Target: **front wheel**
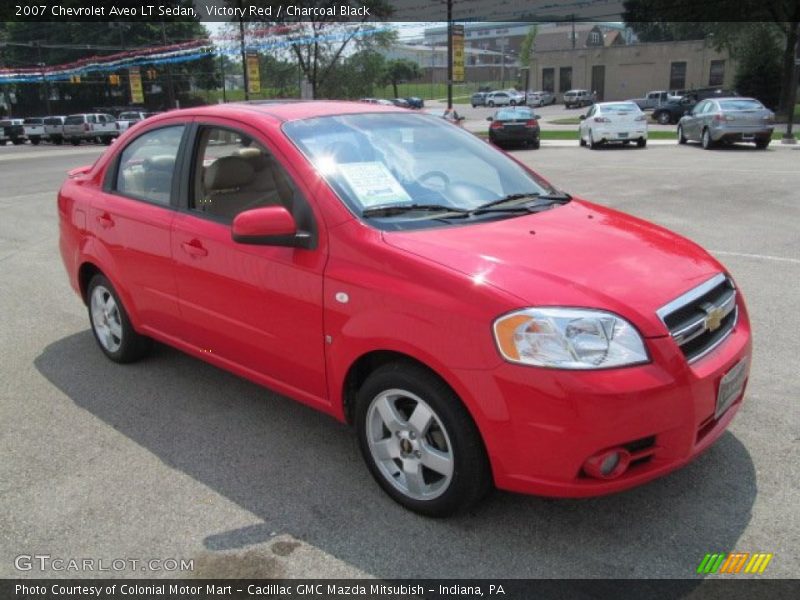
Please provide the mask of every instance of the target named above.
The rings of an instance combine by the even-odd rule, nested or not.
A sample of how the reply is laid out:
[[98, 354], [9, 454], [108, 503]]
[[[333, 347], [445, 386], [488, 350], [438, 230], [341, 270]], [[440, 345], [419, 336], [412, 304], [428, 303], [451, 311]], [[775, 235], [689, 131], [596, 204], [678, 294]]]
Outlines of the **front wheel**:
[[637, 147], [640, 148], [645, 148], [647, 144], [647, 140], [645, 138], [641, 138], [637, 140]]
[[492, 107], [496, 106], [495, 105], [494, 101], [489, 101], [487, 104], [487, 106]]
[[149, 351], [152, 345], [152, 340], [139, 334], [133, 329], [126, 311], [114, 288], [107, 278], [101, 274], [97, 274], [91, 280], [87, 289], [88, 309], [91, 326], [96, 340], [101, 349], [108, 358], [115, 362], [122, 363], [134, 362], [145, 356]]
[[657, 115], [656, 119], [659, 124], [665, 125], [670, 124], [671, 118], [669, 113], [667, 112], [662, 112]]
[[764, 139], [756, 140], [755, 144], [756, 148], [761, 150], [766, 149], [769, 145], [771, 140], [768, 138]]
[[421, 366], [404, 362], [393, 362], [380, 367], [369, 376], [358, 392], [356, 408], [356, 426], [361, 452], [372, 475], [387, 494], [404, 507], [425, 515], [437, 517], [446, 516], [467, 508], [481, 499], [490, 488], [491, 476], [489, 464], [478, 429], [458, 397], [443, 381]]

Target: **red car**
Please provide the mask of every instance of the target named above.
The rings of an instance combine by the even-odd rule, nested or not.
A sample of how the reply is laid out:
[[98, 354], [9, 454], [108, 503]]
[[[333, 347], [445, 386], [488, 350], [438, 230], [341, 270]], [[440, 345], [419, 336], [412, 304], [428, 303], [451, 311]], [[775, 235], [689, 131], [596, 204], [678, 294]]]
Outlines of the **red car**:
[[724, 267], [697, 245], [658, 226], [565, 194], [493, 146], [439, 118], [392, 107], [339, 102], [301, 102], [280, 104], [232, 104], [176, 111], [153, 117], [123, 135], [94, 165], [73, 170], [59, 193], [60, 249], [71, 284], [85, 303], [100, 350], [119, 364], [143, 358], [154, 339], [273, 389], [354, 425], [368, 469], [387, 493], [402, 505], [427, 515], [445, 515], [476, 502], [492, 485], [506, 490], [563, 497], [593, 496], [624, 490], [666, 474], [695, 458], [721, 435], [740, 406], [749, 370], [752, 338], [743, 297]]

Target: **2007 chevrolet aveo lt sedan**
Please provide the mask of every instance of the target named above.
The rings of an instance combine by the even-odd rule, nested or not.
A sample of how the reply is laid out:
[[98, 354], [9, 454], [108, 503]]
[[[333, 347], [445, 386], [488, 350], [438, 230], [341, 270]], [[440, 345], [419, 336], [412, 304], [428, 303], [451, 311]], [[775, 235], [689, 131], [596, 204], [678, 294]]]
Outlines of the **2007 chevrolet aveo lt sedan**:
[[750, 330], [743, 298], [725, 268], [695, 244], [660, 227], [568, 195], [484, 141], [437, 118], [396, 108], [339, 102], [236, 104], [177, 111], [148, 119], [125, 133], [93, 166], [73, 170], [59, 193], [60, 250], [72, 285], [87, 305], [91, 326], [102, 352], [121, 364], [142, 358], [156, 339], [353, 424], [368, 468], [381, 487], [400, 504], [427, 515], [445, 515], [473, 504], [490, 488], [561, 497], [593, 496], [626, 489], [670, 472], [698, 455], [722, 434], [740, 405], [749, 370]]

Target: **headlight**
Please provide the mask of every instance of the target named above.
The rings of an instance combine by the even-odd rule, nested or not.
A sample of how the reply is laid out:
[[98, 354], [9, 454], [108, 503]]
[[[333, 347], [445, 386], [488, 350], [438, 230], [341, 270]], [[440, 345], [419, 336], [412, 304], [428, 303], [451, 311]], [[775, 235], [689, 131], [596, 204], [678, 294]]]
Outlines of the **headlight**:
[[566, 369], [599, 369], [643, 363], [649, 360], [642, 338], [633, 326], [626, 320], [612, 313], [596, 310], [565, 308], [530, 308], [502, 316], [494, 322], [494, 331], [498, 348], [505, 359], [520, 364]]

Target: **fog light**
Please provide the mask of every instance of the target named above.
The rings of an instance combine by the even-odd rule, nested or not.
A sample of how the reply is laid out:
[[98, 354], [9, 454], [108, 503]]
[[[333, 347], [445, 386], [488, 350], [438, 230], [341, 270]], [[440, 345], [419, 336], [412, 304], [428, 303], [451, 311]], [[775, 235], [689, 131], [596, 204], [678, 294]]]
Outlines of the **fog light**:
[[630, 463], [630, 453], [625, 449], [620, 447], [600, 452], [587, 459], [583, 466], [583, 470], [588, 475], [600, 479], [613, 479], [622, 475], [627, 469]]

